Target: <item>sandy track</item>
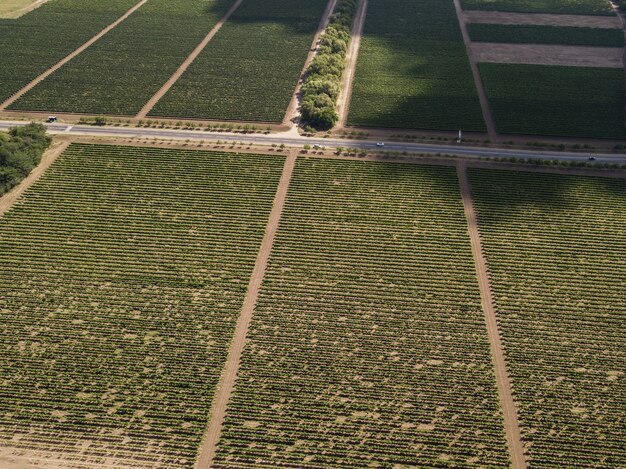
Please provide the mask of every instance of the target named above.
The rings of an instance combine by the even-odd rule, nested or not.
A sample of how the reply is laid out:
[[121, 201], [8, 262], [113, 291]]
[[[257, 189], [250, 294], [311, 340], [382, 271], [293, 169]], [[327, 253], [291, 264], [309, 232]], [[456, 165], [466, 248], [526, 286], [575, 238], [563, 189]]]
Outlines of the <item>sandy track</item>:
[[1, 104], [0, 105], [0, 111], [4, 110], [37, 85], [49, 76], [81, 53], [120, 24], [139, 8], [149, 0], [141, 0], [114, 22], [100, 32], [56, 64], [37, 77], [32, 81]]
[[335, 128], [340, 129], [344, 128], [347, 121], [352, 94], [355, 72], [359, 54], [360, 47], [367, 10], [367, 0], [360, 0], [352, 27], [352, 34], [350, 43], [346, 58], [347, 64], [343, 74], [340, 94], [338, 100], [338, 109], [339, 119]]
[[63, 153], [70, 143], [66, 141], [62, 142], [54, 142], [50, 148], [46, 150], [38, 166], [34, 168], [28, 176], [22, 180], [23, 181], [1, 197], [0, 198], [0, 217], [4, 215], [28, 188], [39, 179], [56, 159]]
[[464, 11], [464, 16], [467, 23], [501, 24], [508, 25], [533, 25], [556, 26], [586, 27], [611, 29], [620, 28], [620, 23], [618, 18], [610, 16], [565, 15], [557, 14], [514, 13], [492, 11]]
[[454, 0], [454, 4], [459, 24], [469, 60], [482, 111], [483, 116], [487, 129], [487, 133], [491, 141], [497, 141], [497, 136], [496, 127], [483, 82], [477, 64], [478, 60], [475, 55], [464, 17], [464, 13], [459, 0]]
[[481, 43], [476, 42], [471, 45], [473, 55], [478, 62], [526, 64], [592, 67], [623, 68], [622, 54], [623, 48], [611, 47], [567, 46], [557, 45], [529, 44]]
[[161, 88], [146, 104], [139, 112], [136, 116], [137, 119], [144, 119], [148, 114], [184, 73], [191, 64], [198, 56], [222, 27], [239, 6], [243, 0], [236, 0], [235, 2], [213, 28], [209, 32], [197, 47], [191, 53], [165, 84]]
[[330, 0], [323, 14], [316, 33], [314, 37], [310, 51], [306, 59], [297, 84], [283, 119], [282, 125], [293, 126], [299, 124], [301, 114], [299, 108], [301, 99], [301, 95], [300, 91], [302, 86], [307, 69], [317, 53], [319, 46], [319, 42], [322, 35], [329, 23], [330, 17], [336, 6], [338, 0]]
[[215, 454], [227, 408], [228, 402], [234, 386], [248, 330], [269, 259], [285, 202], [291, 178], [297, 157], [293, 154], [286, 157], [284, 166], [264, 235], [250, 280], [240, 315], [237, 322], [233, 339], [212, 407], [209, 425], [199, 450], [199, 455], [196, 465], [196, 469], [209, 469]]
[[506, 366], [506, 361], [497, 321], [495, 303], [492, 294], [486, 259], [484, 255], [469, 183], [464, 162], [460, 162], [457, 166], [457, 170], [463, 204], [467, 222], [480, 290], [481, 298], [495, 370], [501, 408], [503, 412], [505, 431], [510, 454], [514, 469], [525, 469], [527, 466], [516, 407], [512, 394], [512, 390]]

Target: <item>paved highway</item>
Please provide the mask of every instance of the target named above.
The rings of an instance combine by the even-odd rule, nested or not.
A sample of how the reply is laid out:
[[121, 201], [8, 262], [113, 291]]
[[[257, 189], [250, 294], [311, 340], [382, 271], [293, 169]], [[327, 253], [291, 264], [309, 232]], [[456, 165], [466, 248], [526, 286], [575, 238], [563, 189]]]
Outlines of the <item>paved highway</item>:
[[[291, 132], [263, 134], [242, 134], [181, 130], [106, 126], [100, 127], [63, 124], [45, 124], [51, 134], [58, 134], [84, 136], [104, 136], [128, 138], [133, 137], [148, 139], [202, 140], [207, 141], [233, 141], [271, 145], [271, 144], [301, 147], [305, 144], [316, 145], [333, 148], [340, 147], [347, 147], [371, 150], [377, 148], [376, 142], [363, 140], [350, 140], [330, 138], [313, 138], [297, 136]], [[438, 153], [450, 155], [470, 157], [510, 157], [534, 159], [548, 159], [564, 161], [586, 161], [592, 153], [583, 153], [537, 150], [527, 150], [463, 146], [459, 144], [426, 144], [420, 143], [386, 142], [382, 150], [415, 153]], [[626, 164], [626, 155], [602, 154], [593, 152], [597, 162], [605, 162]], [[0, 121], [0, 130], [5, 130], [13, 126], [26, 125], [24, 121]]]

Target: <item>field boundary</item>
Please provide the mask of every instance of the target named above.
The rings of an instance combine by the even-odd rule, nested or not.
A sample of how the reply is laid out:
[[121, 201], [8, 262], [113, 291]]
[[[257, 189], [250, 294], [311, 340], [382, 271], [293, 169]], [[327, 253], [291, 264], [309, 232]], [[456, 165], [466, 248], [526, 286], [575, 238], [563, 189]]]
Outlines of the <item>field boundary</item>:
[[135, 117], [137, 119], [144, 119], [154, 107], [163, 97], [180, 78], [199, 55], [206, 47], [212, 39], [241, 4], [243, 0], [236, 0], [218, 22], [214, 26], [204, 38], [189, 55], [169, 79], [152, 97], [143, 107]]
[[495, 122], [489, 103], [485, 88], [479, 71], [478, 66], [473, 54], [472, 44], [466, 24], [463, 11], [459, 0], [454, 0], [454, 4], [458, 21], [465, 46], [467, 55], [471, 69], [482, 111], [484, 121], [487, 128], [487, 133], [491, 141], [497, 141], [497, 134]]
[[346, 67], [343, 74], [342, 83], [338, 100], [338, 109], [339, 119], [334, 129], [341, 129], [345, 127], [347, 121], [356, 68], [358, 60], [368, 4], [367, 0], [360, 0], [353, 23], [350, 43], [346, 58]]
[[9, 12], [4, 15], [0, 15], [0, 19], [16, 19], [42, 6], [50, 0], [36, 0], [31, 4], [13, 11]]
[[16, 186], [0, 197], [0, 218], [4, 215], [22, 195], [29, 187], [37, 181], [56, 160], [67, 148], [71, 143], [70, 141], [54, 142], [51, 147], [46, 150], [43, 155], [39, 164]]
[[306, 59], [295, 89], [281, 124], [291, 127], [292, 124], [296, 126], [299, 124], [300, 114], [299, 108], [301, 96], [300, 92], [302, 87], [307, 69], [318, 52], [320, 40], [330, 21], [330, 17], [336, 7], [338, 0], [329, 0], [325, 10], [324, 11], [316, 32], [313, 39], [311, 47]]
[[602, 29], [619, 29], [620, 25], [616, 18], [608, 16], [575, 15], [561, 14], [539, 13], [526, 13], [472, 10], [463, 10], [464, 17], [468, 23], [477, 24], [521, 25], [553, 26], [590, 27]]
[[263, 239], [259, 249], [239, 318], [238, 318], [233, 338], [215, 397], [212, 405], [209, 424], [200, 447], [197, 461], [195, 465], [196, 469], [210, 469], [220, 437], [228, 403], [236, 381], [238, 370], [250, 323], [275, 239], [297, 157], [294, 153], [286, 156], [283, 171], [278, 185], [271, 212], [268, 219]]
[[512, 388], [508, 374], [505, 355], [499, 330], [494, 298], [492, 292], [487, 263], [484, 253], [475, 210], [465, 163], [460, 161], [457, 165], [457, 174], [467, 223], [480, 291], [481, 298], [494, 366], [500, 401], [500, 405], [503, 414], [505, 431], [513, 469], [523, 469], [527, 468], [516, 405], [512, 393]]
[[137, 3], [119, 18], [90, 39], [78, 48], [44, 72], [6, 100], [0, 106], [0, 112], [4, 110], [45, 79], [60, 68], [73, 59], [100, 39], [124, 21], [139, 8], [145, 4], [148, 0], [141, 0]]

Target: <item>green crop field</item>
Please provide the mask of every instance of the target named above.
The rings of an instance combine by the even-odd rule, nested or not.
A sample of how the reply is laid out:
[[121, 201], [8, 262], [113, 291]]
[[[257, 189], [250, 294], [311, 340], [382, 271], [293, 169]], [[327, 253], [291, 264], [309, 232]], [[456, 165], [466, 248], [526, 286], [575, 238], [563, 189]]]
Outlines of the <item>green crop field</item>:
[[621, 468], [626, 467], [626, 288], [626, 260], [626, 182], [622, 179], [597, 178], [471, 169], [469, 175], [473, 188], [483, 242], [490, 269], [515, 397], [519, 405], [523, 437], [527, 443], [531, 466], [545, 468], [582, 467]]
[[276, 157], [188, 151], [74, 144], [0, 221], [0, 341], [3, 345], [0, 360], [0, 402], [0, 447], [45, 454], [45, 458], [89, 462], [95, 467], [191, 467], [209, 417], [211, 399], [221, 371], [271, 207], [284, 160]]
[[91, 0], [87, 3], [83, 0], [54, 0], [15, 20], [0, 20], [0, 102], [4, 101], [54, 64], [66, 56], [119, 17], [139, 0]]
[[463, 9], [468, 10], [477, 10], [500, 11], [528, 13], [545, 13], [568, 14], [593, 15], [614, 15], [609, 0], [461, 0]]
[[245, 0], [181, 78], [156, 106], [150, 114], [155, 116], [245, 120], [268, 122], [280, 122], [283, 118], [299, 78], [327, 0], [269, 0], [262, 2]]
[[355, 76], [348, 120], [348, 125], [400, 128], [413, 128], [447, 130], [485, 130], [479, 101], [452, 0], [369, 0], [363, 36]]
[[481, 24], [468, 24], [468, 29], [472, 41], [477, 42], [510, 43], [550, 44], [607, 47], [624, 47], [624, 32], [620, 29], [575, 27], [563, 27], [528, 25], [515, 25]]
[[120, 25], [80, 55], [13, 104], [12, 109], [29, 110], [44, 110], [79, 113], [127, 115], [135, 115], [169, 78], [224, 13], [230, 2], [219, 0], [150, 0]]
[[582, 137], [619, 138], [626, 138], [624, 106], [624, 70], [608, 68], [564, 67], [554, 66], [480, 63], [480, 71], [493, 113], [498, 132], [506, 134], [531, 134]]
[[253, 320], [213, 468], [335, 467], [508, 467], [508, 456], [485, 325], [463, 209], [454, 169], [386, 163], [299, 159]]

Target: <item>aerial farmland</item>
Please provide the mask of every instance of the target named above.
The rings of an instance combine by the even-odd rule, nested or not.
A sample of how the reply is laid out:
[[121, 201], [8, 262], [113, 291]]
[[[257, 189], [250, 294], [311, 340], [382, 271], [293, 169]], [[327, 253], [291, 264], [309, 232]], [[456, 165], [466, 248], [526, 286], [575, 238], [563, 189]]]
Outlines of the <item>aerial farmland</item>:
[[626, 468], [626, 102], [624, 7], [604, 0], [8, 0], [0, 4], [0, 469], [507, 468]]

